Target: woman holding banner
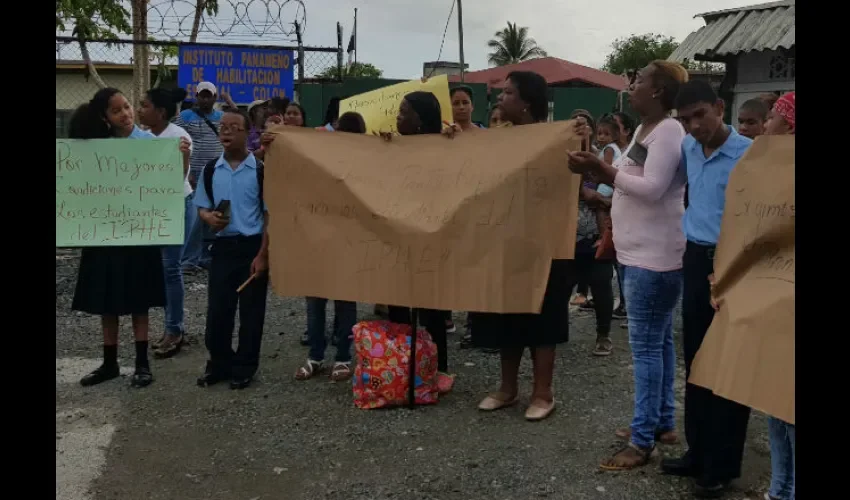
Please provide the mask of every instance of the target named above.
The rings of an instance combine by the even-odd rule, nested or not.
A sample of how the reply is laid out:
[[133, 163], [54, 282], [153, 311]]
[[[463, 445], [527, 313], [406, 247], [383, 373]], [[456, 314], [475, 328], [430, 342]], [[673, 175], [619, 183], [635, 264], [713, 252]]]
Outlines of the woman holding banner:
[[[475, 328], [480, 330], [481, 347], [498, 347], [501, 353], [501, 387], [481, 401], [478, 408], [483, 411], [492, 411], [512, 406], [518, 402], [518, 377], [521, 360], [526, 346], [530, 350], [533, 362], [534, 384], [530, 405], [524, 417], [531, 422], [546, 419], [555, 410], [555, 400], [552, 388], [554, 370], [556, 345], [567, 342], [569, 337], [569, 294], [575, 283], [571, 269], [571, 260], [553, 260], [540, 314], [513, 314], [479, 313], [475, 315]], [[508, 75], [503, 92], [498, 97], [503, 118], [515, 126], [545, 122], [548, 116], [547, 83], [543, 77], [533, 72], [515, 71]]]
[[[165, 307], [166, 297], [161, 251], [157, 246], [108, 246], [83, 248], [72, 306], [73, 310], [100, 315], [103, 334], [103, 364], [80, 380], [82, 386], [91, 386], [119, 377], [117, 354], [120, 315], [131, 315], [135, 341], [135, 371], [131, 379], [131, 387], [146, 387], [153, 381], [148, 358], [148, 312], [151, 307]], [[153, 134], [136, 127], [134, 109], [121, 92], [113, 88], [105, 88], [98, 91], [89, 102], [78, 107], [71, 118], [69, 136], [74, 139], [130, 138], [135, 139], [154, 138]], [[180, 140], [181, 153], [188, 154], [189, 142]]]

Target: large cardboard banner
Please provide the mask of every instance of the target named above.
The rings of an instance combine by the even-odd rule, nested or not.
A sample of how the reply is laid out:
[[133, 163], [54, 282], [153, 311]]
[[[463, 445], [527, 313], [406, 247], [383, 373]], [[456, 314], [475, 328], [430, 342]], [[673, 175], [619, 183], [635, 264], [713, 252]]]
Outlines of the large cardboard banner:
[[414, 80], [385, 87], [351, 97], [340, 102], [340, 114], [350, 111], [358, 112], [362, 115], [367, 127], [367, 133], [380, 132], [396, 132], [396, 118], [400, 104], [406, 94], [416, 91], [424, 91], [433, 93], [440, 103], [442, 119], [449, 123], [453, 122], [451, 103], [449, 92], [448, 79], [447, 75], [440, 75], [423, 82], [419, 80]]
[[171, 245], [183, 245], [185, 208], [183, 162], [178, 139], [102, 139], [90, 140], [56, 139], [56, 247]]
[[552, 258], [561, 246], [574, 250], [580, 177], [568, 171], [566, 151], [580, 149], [580, 141], [573, 136], [573, 122], [559, 122], [460, 134], [452, 140], [440, 135], [394, 137], [390, 143], [373, 136], [338, 132], [330, 134], [290, 127], [276, 127], [277, 136], [267, 154], [264, 194], [270, 213], [270, 270], [275, 291], [286, 296], [306, 296], [441, 309], [500, 312], [539, 312]]
[[795, 423], [795, 140], [793, 136], [760, 136], [753, 144], [731, 173], [726, 191], [726, 202], [715, 260], [716, 292], [721, 300], [721, 306], [694, 361], [689, 382], [711, 389], [715, 394], [751, 407], [790, 423]]

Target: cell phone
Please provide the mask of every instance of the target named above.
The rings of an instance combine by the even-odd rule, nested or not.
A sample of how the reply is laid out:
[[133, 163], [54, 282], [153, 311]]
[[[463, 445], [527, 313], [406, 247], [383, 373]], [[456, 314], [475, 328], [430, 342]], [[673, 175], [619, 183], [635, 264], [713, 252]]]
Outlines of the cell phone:
[[630, 159], [640, 166], [643, 167], [647, 159], [648, 151], [646, 147], [638, 142], [635, 141], [631, 148], [629, 150], [627, 156]]
[[216, 212], [223, 214], [223, 218], [228, 219], [230, 218], [230, 214], [231, 204], [230, 200], [221, 200], [215, 209]]

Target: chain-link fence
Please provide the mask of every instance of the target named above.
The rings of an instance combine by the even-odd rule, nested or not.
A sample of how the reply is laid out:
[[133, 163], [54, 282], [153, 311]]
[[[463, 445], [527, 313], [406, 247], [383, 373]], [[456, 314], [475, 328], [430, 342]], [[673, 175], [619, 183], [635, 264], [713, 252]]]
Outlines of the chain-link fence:
[[[341, 41], [338, 47], [272, 46], [199, 43], [195, 44], [151, 41], [141, 42], [126, 40], [108, 42], [88, 41], [83, 44], [73, 38], [56, 36], [56, 117], [57, 137], [65, 136], [71, 112], [79, 105], [89, 100], [100, 87], [105, 86], [118, 88], [135, 102], [134, 89], [139, 86], [133, 75], [133, 61], [139, 45], [147, 48], [147, 58], [149, 62], [150, 78], [145, 84], [150, 87], [177, 87], [179, 83], [191, 88], [196, 82], [178, 82], [178, 53], [181, 45], [192, 45], [218, 54], [235, 53], [249, 54], [252, 49], [271, 49], [277, 51], [281, 58], [260, 60], [276, 69], [291, 67], [294, 75], [294, 89], [297, 94], [300, 83], [320, 81], [339, 81], [343, 62]], [[279, 87], [280, 81], [275, 72], [264, 72], [264, 76], [249, 75], [247, 79], [244, 71], [235, 74], [235, 83], [250, 84], [252, 79], [255, 84], [252, 92], [231, 96], [238, 105], [245, 105], [256, 99], [266, 99], [283, 93]], [[244, 60], [230, 61], [235, 69], [252, 65]], [[204, 78], [217, 84], [224, 91], [229, 86], [205, 74]], [[85, 52], [95, 71], [90, 70]]]

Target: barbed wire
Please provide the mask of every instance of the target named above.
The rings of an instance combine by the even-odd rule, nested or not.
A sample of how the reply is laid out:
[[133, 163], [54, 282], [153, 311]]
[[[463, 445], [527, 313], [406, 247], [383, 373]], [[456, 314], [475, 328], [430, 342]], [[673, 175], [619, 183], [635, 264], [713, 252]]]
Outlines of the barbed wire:
[[[306, 7], [302, 0], [218, 0], [219, 10], [215, 17], [209, 17], [203, 11], [199, 26], [199, 34], [207, 33], [219, 37], [231, 35], [252, 35], [260, 37], [270, 35], [295, 37], [295, 21], [301, 26], [302, 35], [306, 29]], [[196, 0], [153, 0], [148, 9], [148, 34], [152, 36], [163, 36], [171, 38], [190, 37], [195, 16]]]

